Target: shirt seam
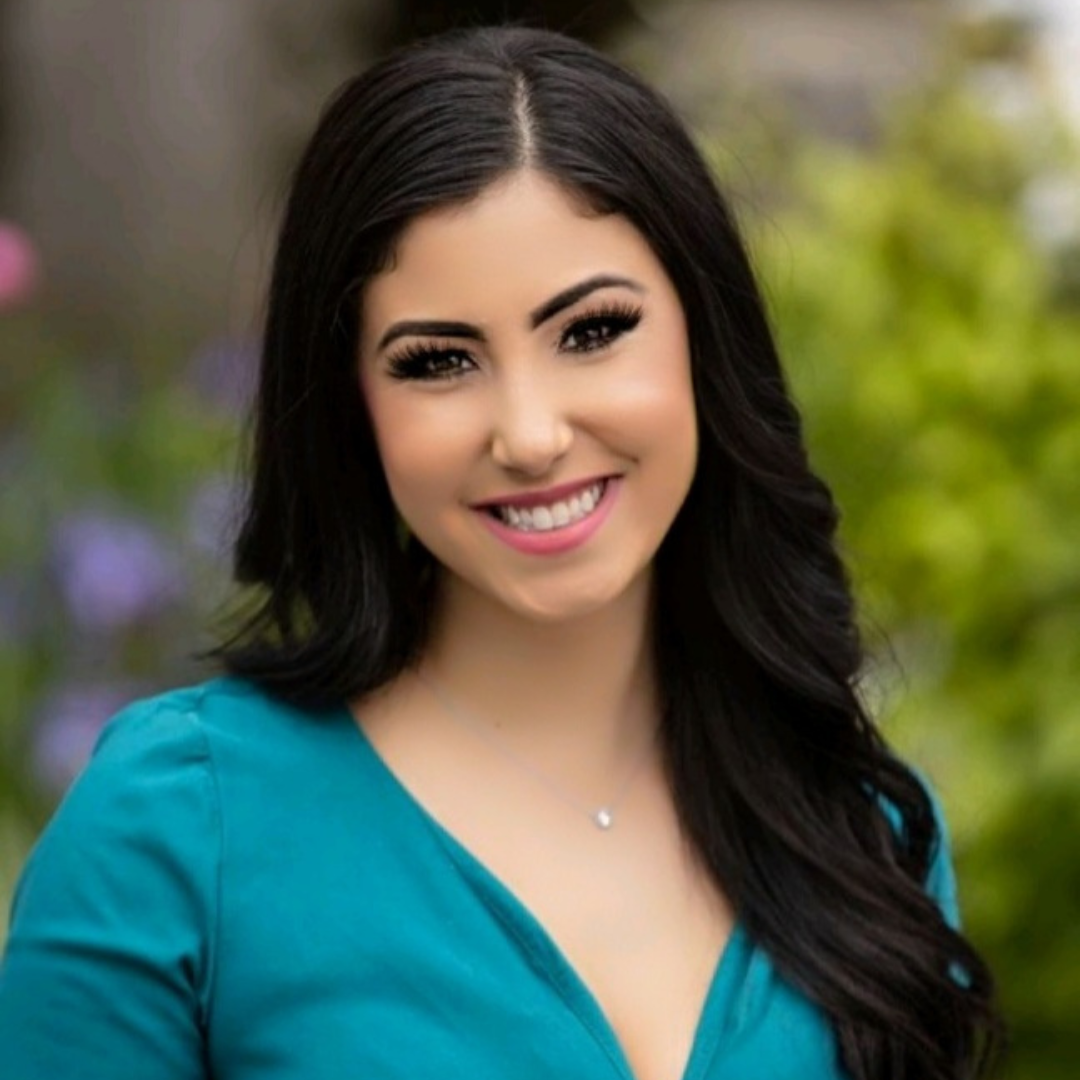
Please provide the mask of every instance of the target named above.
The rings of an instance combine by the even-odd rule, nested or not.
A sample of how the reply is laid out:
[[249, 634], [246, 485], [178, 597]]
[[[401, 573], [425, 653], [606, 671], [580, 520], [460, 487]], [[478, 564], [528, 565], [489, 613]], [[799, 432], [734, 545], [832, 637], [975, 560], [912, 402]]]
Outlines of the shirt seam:
[[206, 967], [201, 989], [196, 986], [200, 1017], [205, 1032], [209, 1037], [209, 1022], [217, 987], [221, 913], [224, 892], [223, 871], [224, 827], [221, 793], [211, 742], [200, 712], [208, 689], [204, 686], [197, 688], [195, 701], [189, 704], [169, 700], [167, 696], [156, 701], [148, 715], [154, 718], [170, 711], [188, 721], [200, 745], [201, 759], [198, 764], [209, 785], [211, 798], [208, 802], [211, 824], [216, 834], [216, 847], [207, 895]]
[[219, 969], [221, 922], [221, 913], [224, 902], [224, 865], [225, 829], [222, 792], [211, 740], [201, 713], [207, 693], [207, 687], [201, 686], [192, 707], [186, 711], [201, 739], [205, 751], [204, 769], [210, 785], [212, 797], [211, 807], [216, 843], [210, 895], [211, 906], [208, 912], [207, 963], [204, 992], [203, 1024], [208, 1046], [210, 1035], [210, 1021], [216, 996]]

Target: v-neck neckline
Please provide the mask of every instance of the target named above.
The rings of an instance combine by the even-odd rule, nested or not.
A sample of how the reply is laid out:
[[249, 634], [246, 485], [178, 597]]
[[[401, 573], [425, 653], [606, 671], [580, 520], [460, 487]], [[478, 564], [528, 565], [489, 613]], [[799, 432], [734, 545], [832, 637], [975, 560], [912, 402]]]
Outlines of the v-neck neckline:
[[[452, 864], [473, 888], [481, 890], [496, 907], [495, 914], [535, 960], [540, 962], [569, 1008], [605, 1051], [626, 1080], [639, 1080], [612, 1023], [592, 989], [535, 913], [507, 884], [431, 813], [385, 760], [347, 704], [340, 705], [340, 720], [345, 723], [386, 787], [422, 826], [434, 837]], [[680, 1075], [670, 1080], [703, 1080], [718, 1047], [722, 1030], [722, 1004], [736, 992], [735, 981], [742, 966], [737, 960], [750, 946], [740, 921], [736, 918], [718, 957], [695, 1024], [690, 1049]]]

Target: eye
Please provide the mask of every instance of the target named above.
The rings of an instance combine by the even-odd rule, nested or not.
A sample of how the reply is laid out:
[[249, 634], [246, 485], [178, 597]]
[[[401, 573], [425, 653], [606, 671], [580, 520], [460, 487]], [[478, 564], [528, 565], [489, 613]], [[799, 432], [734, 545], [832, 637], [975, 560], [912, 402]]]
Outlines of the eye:
[[573, 322], [564, 332], [560, 344], [564, 350], [578, 353], [592, 352], [605, 348], [624, 334], [634, 329], [642, 320], [642, 308], [631, 305], [615, 304], [588, 311]]
[[454, 379], [467, 371], [473, 362], [466, 352], [453, 348], [436, 348], [429, 345], [414, 344], [403, 349], [388, 360], [388, 365], [391, 376], [403, 380], [425, 380], [429, 381]]

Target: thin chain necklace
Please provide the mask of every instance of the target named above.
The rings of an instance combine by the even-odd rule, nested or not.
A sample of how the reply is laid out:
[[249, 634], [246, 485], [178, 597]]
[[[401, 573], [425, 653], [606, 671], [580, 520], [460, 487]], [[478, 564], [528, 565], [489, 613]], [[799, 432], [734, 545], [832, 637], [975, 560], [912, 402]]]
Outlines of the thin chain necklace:
[[561, 801], [584, 814], [601, 830], [610, 830], [614, 825], [616, 811], [627, 795], [634, 780], [646, 760], [656, 732], [647, 742], [641, 755], [633, 762], [630, 770], [613, 798], [603, 805], [593, 808], [584, 805], [559, 784], [495, 738], [486, 724], [451, 699], [444, 688], [429, 674], [425, 675], [416, 670], [415, 675], [426, 686], [449, 717], [466, 727], [496, 751], [544, 786]]

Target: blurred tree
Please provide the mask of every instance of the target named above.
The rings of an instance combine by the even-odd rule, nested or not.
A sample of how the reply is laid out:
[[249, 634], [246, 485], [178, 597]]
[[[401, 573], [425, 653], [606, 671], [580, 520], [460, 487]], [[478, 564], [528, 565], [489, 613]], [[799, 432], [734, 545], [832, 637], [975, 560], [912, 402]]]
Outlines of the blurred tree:
[[759, 250], [789, 366], [806, 415], [813, 450], [846, 515], [842, 532], [869, 621], [889, 636], [905, 683], [894, 696], [896, 665], [881, 655], [869, 691], [884, 696], [891, 734], [941, 785], [953, 825], [967, 926], [997, 970], [1015, 1044], [1008, 1075], [1027, 1080], [1062, 1080], [1075, 1076], [1080, 1050], [1080, 519], [1080, 311], [1057, 286], [1052, 267], [1022, 228], [1020, 194], [1047, 157], [1033, 157], [1029, 133], [995, 121], [951, 79], [913, 102], [873, 151], [803, 143], [781, 169], [792, 200], [758, 231]]

